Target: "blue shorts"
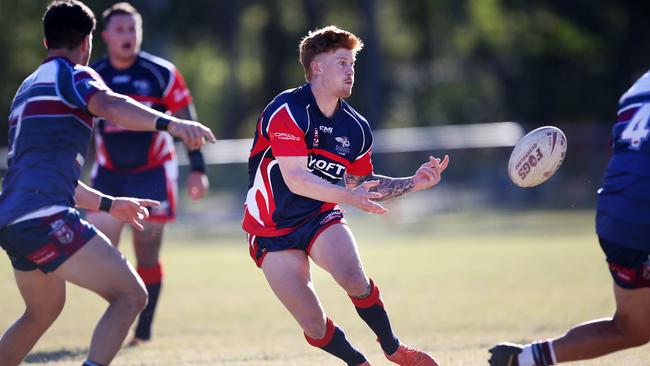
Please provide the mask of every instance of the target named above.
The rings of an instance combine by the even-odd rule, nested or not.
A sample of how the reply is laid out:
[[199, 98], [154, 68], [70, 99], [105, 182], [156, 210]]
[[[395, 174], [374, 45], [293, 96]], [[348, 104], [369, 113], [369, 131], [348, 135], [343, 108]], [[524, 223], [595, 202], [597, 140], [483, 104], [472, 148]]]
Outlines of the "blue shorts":
[[120, 197], [129, 197], [158, 200], [161, 204], [158, 206], [148, 208], [150, 216], [147, 221], [166, 222], [174, 220], [175, 216], [177, 196], [177, 167], [175, 161], [170, 161], [163, 165], [146, 170], [137, 172], [115, 172], [99, 166], [94, 169], [92, 176], [92, 186], [101, 192], [113, 196]]
[[81, 219], [77, 210], [70, 208], [53, 215], [23, 221], [4, 227], [0, 232], [0, 244], [10, 258], [13, 268], [22, 271], [30, 271], [39, 269], [45, 273], [55, 270], [98, 233], [93, 226]]
[[304, 251], [308, 254], [315, 240], [324, 230], [333, 225], [339, 223], [346, 223], [343, 215], [343, 211], [339, 209], [334, 209], [320, 213], [304, 223], [287, 235], [275, 237], [262, 237], [250, 234], [246, 235], [249, 246], [250, 255], [258, 267], [261, 268], [265, 255], [269, 252], [287, 250], [291, 249]]
[[627, 247], [599, 237], [601, 247], [606, 255], [610, 272], [616, 284], [621, 287], [627, 289], [634, 289], [650, 287], [650, 252]]

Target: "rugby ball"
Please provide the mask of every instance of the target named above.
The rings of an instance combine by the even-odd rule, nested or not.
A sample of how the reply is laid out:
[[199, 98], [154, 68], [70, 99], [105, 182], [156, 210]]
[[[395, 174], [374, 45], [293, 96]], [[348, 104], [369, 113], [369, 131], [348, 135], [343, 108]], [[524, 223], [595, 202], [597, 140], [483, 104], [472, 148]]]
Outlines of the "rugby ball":
[[563, 132], [555, 126], [544, 126], [536, 129], [525, 135], [515, 146], [511, 154], [508, 165], [508, 171], [510, 178], [514, 184], [520, 187], [533, 187], [542, 183], [552, 176], [558, 169], [561, 165], [565, 157], [567, 148], [567, 141]]

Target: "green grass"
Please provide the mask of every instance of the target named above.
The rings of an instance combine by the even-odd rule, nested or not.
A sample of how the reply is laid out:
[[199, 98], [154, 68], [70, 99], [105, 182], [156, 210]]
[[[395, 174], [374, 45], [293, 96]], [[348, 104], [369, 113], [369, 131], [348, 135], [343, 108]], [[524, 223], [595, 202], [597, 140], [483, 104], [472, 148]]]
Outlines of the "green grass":
[[[385, 217], [353, 216], [349, 222], [356, 233], [366, 270], [381, 288], [395, 330], [404, 342], [429, 350], [444, 365], [486, 365], [488, 347], [502, 340], [527, 341], [557, 336], [576, 323], [612, 314], [611, 281], [593, 233], [593, 214], [588, 212], [521, 212], [509, 214], [448, 214], [429, 218], [416, 223], [396, 223], [396, 215]], [[272, 294], [261, 273], [249, 258], [243, 237], [237, 231], [210, 238], [183, 239], [190, 230], [181, 230], [172, 228], [163, 252], [167, 276], [155, 324], [155, 341], [143, 347], [123, 349], [114, 361], [114, 365], [341, 365], [326, 354], [307, 345], [298, 326]], [[65, 311], [35, 348], [26, 363], [32, 365], [79, 365], [85, 354], [92, 330], [105, 304], [89, 292], [70, 286]], [[388, 365], [368, 328], [357, 316], [345, 294], [325, 272], [313, 267], [315, 284], [328, 314], [345, 329], [349, 338], [376, 365]], [[0, 271], [1, 328], [5, 328], [20, 314], [23, 306], [13, 280], [7, 259]], [[578, 363], [573, 365], [648, 365], [648, 346], [618, 353], [595, 361]], [[129, 242], [123, 246], [130, 253]]]

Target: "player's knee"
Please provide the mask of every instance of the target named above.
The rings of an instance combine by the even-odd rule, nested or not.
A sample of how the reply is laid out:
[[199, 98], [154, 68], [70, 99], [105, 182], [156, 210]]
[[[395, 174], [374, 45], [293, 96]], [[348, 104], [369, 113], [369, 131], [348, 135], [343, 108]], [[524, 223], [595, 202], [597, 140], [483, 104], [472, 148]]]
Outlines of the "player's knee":
[[349, 295], [354, 296], [361, 297], [365, 296], [369, 294], [370, 286], [369, 282], [367, 278], [362, 271], [356, 270], [351, 270], [342, 277], [341, 281], [346, 291]]
[[321, 315], [303, 319], [301, 322], [301, 326], [305, 334], [311, 338], [316, 339], [321, 339], [325, 337], [326, 331], [326, 322]]
[[56, 299], [55, 300], [40, 304], [37, 306], [28, 306], [25, 311], [24, 316], [27, 320], [46, 326], [48, 326], [56, 320], [63, 310], [65, 301]]
[[644, 345], [650, 342], [650, 327], [647, 321], [643, 322], [638, 319], [634, 319], [630, 317], [616, 316], [615, 319], [617, 327], [624, 340], [626, 347], [635, 347]]

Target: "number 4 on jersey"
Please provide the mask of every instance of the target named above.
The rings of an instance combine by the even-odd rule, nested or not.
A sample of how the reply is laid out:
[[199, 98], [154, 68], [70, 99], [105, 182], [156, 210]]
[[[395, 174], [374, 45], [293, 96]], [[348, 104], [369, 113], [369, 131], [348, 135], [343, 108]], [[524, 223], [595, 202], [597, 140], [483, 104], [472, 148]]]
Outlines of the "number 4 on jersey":
[[622, 141], [629, 142], [629, 149], [639, 150], [642, 144], [647, 138], [649, 131], [648, 124], [650, 117], [650, 104], [644, 104], [635, 114], [633, 118], [622, 132], [620, 140]]

